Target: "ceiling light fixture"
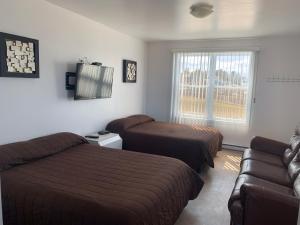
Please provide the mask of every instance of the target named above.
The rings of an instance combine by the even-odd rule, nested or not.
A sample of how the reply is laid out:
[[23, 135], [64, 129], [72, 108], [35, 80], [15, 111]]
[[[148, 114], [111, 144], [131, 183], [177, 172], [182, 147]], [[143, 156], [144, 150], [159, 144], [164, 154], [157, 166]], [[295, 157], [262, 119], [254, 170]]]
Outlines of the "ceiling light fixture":
[[214, 10], [213, 11], [213, 6], [207, 3], [199, 3], [192, 5], [190, 8], [190, 12], [194, 17], [199, 18], [203, 18], [209, 16]]

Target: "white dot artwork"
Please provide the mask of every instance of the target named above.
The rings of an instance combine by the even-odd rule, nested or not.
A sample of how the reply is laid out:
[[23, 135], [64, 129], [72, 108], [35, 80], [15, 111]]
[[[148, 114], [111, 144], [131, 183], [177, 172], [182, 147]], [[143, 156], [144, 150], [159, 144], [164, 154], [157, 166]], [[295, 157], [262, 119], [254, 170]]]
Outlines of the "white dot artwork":
[[130, 80], [135, 80], [136, 78], [136, 68], [135, 64], [131, 63], [128, 63], [127, 70], [127, 79]]
[[35, 72], [36, 71], [35, 64], [34, 44], [31, 42], [23, 42], [16, 40], [6, 40], [7, 54], [6, 62], [7, 62], [7, 72], [27, 73], [31, 74]]

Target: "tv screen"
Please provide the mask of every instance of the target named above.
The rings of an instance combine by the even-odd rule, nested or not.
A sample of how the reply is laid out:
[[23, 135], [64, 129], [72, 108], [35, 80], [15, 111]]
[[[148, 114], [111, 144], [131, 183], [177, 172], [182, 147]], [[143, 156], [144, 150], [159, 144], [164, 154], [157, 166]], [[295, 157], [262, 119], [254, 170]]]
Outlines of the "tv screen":
[[112, 93], [113, 74], [114, 68], [97, 65], [92, 65], [88, 64], [78, 63], [77, 65], [75, 94], [75, 100], [86, 99], [109, 98], [111, 97]]

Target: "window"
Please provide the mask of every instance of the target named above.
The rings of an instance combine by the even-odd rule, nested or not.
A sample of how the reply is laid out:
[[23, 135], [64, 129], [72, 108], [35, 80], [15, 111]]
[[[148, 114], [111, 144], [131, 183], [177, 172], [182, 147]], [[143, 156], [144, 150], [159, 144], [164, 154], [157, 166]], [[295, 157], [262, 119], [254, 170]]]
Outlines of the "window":
[[173, 82], [171, 112], [171, 119], [173, 122], [186, 123], [200, 123], [205, 122], [208, 124], [212, 124], [218, 121], [243, 124], [249, 123], [251, 105], [254, 67], [254, 52], [176, 52], [174, 55]]

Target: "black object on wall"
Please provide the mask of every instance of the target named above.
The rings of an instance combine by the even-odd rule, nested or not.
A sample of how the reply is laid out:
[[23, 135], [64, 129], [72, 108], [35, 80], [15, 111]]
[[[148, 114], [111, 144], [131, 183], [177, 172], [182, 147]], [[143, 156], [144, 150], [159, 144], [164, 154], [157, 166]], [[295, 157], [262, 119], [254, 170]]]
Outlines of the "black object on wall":
[[74, 90], [74, 100], [84, 100], [106, 98], [111, 98], [112, 92], [113, 76], [114, 72], [114, 68], [101, 65], [103, 63], [95, 62], [91, 64], [87, 63], [77, 63], [76, 72], [66, 72], [65, 85], [67, 90]]
[[136, 61], [128, 60], [123, 60], [123, 82], [130, 83], [136, 83], [137, 79], [137, 63]]
[[[66, 72], [66, 78], [65, 82], [66, 90], [75, 90], [76, 77], [76, 73], [72, 72]], [[71, 80], [72, 78], [72, 82]]]
[[31, 78], [39, 78], [39, 41], [34, 39], [24, 37], [0, 32], [0, 77], [8, 77]]

